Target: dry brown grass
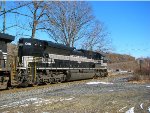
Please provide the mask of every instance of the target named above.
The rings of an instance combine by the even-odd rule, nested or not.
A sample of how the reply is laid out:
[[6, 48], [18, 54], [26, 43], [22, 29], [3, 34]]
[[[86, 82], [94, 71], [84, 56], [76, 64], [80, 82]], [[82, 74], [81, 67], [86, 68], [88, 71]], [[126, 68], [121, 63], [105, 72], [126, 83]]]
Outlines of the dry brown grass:
[[146, 83], [150, 83], [150, 68], [146, 67], [142, 67], [144, 68], [139, 69], [141, 68], [137, 68], [134, 72], [134, 74], [132, 78], [131, 77], [131, 81], [135, 81], [143, 83], [148, 82]]
[[115, 70], [118, 69], [124, 70], [131, 71], [135, 70], [138, 66], [137, 62], [135, 61], [130, 61], [126, 62], [114, 63], [108, 64], [108, 68], [111, 69]]

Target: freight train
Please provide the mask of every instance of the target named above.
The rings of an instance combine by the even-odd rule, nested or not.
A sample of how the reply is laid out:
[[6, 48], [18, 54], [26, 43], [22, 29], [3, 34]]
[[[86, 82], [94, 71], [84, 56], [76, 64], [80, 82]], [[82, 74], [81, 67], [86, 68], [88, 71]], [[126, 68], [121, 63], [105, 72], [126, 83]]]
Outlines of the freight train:
[[[98, 52], [90, 51], [82, 49], [77, 49], [72, 47], [68, 47], [64, 45], [43, 40], [27, 38], [20, 38], [18, 44], [18, 56], [13, 56], [13, 59], [8, 65], [7, 60], [7, 43], [9, 43], [13, 41], [15, 37], [10, 35], [0, 33], [0, 85], [0, 89], [3, 89], [17, 86], [26, 87], [30, 85], [35, 85], [46, 84], [62, 82], [72, 81], [76, 80], [89, 79], [95, 77], [100, 77], [107, 76], [107, 61], [104, 55]], [[7, 67], [6, 66], [7, 63]]]

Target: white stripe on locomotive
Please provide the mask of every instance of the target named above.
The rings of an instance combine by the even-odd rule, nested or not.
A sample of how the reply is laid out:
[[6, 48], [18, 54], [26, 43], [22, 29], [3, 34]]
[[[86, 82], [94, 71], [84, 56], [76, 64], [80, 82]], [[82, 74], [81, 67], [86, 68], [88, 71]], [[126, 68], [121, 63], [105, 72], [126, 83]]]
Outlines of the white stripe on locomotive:
[[[69, 56], [61, 55], [53, 54], [49, 54], [49, 58], [45, 58], [39, 57], [36, 59], [36, 62], [48, 63], [51, 64], [51, 63], [55, 63], [54, 59], [62, 60], [77, 61], [78, 63], [85, 62], [102, 63], [100, 64], [105, 65], [107, 64], [103, 63], [103, 60], [98, 60], [90, 59], [86, 57], [80, 56], [71, 55]], [[23, 63], [23, 67], [28, 67], [28, 63], [31, 62], [35, 62], [34, 57], [32, 56], [23, 56], [22, 59]]]

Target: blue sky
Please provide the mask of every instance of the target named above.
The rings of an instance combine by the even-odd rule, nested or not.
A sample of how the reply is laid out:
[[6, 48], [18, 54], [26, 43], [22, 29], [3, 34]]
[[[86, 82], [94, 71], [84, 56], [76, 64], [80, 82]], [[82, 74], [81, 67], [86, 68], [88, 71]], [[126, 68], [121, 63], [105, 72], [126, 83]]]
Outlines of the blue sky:
[[[96, 18], [97, 19], [105, 23], [106, 26], [109, 32], [111, 33], [110, 36], [112, 40], [112, 43], [114, 50], [113, 52], [118, 53], [125, 54], [129, 54], [137, 58], [138, 57], [145, 57], [149, 56], [150, 57], [150, 11], [150, 1], [144, 2], [138, 2], [124, 1], [126, 2], [120, 1], [113, 2], [111, 1], [92, 1], [88, 3], [90, 3], [93, 9], [94, 14]], [[37, 36], [40, 38], [44, 36], [46, 40], [50, 40], [50, 39], [46, 34], [38, 33], [37, 31]], [[7, 17], [8, 23], [7, 24], [15, 22], [12, 16], [10, 15], [8, 19]], [[15, 35], [15, 29], [11, 29], [6, 32], [13, 35]], [[2, 23], [0, 26], [2, 29]], [[2, 22], [2, 20], [0, 20], [1, 24]]]
[[119, 53], [132, 55], [136, 57], [145, 57], [150, 56], [150, 10], [150, 2], [125, 2], [121, 1], [113, 2], [107, 2], [98, 1], [94, 2], [90, 2], [93, 8], [93, 11], [97, 19], [103, 22], [104, 22], [108, 29], [108, 30], [111, 34], [112, 42], [115, 49], [114, 52]]

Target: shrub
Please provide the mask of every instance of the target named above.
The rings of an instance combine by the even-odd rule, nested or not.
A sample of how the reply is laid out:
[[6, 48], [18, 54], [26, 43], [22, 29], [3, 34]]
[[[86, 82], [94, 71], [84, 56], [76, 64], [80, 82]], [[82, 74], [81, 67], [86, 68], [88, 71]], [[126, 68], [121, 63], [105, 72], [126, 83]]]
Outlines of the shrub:
[[141, 80], [150, 80], [150, 68], [146, 67], [144, 67], [140, 69], [139, 68], [134, 71], [134, 74], [133, 79], [138, 81]]

